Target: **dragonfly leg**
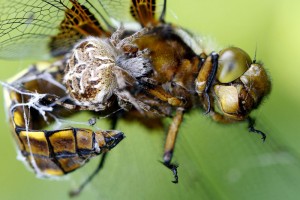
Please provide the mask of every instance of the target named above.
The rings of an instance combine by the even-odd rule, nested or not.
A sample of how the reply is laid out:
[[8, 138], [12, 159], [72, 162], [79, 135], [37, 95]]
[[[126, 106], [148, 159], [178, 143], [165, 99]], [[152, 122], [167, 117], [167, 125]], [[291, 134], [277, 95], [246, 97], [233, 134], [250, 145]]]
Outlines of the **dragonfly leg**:
[[263, 137], [261, 138], [263, 141], [264, 142], [266, 138], [266, 134], [261, 131], [254, 128], [255, 122], [255, 120], [249, 116], [247, 119], [248, 121], [248, 128], [249, 132], [251, 132], [259, 134]]
[[171, 162], [173, 155], [175, 145], [178, 131], [181, 123], [182, 123], [184, 113], [184, 109], [182, 108], [178, 108], [176, 112], [176, 114], [173, 118], [173, 120], [169, 128], [165, 144], [163, 160], [163, 164], [172, 171], [175, 179], [174, 179], [173, 183], [178, 183], [178, 174], [177, 169], [178, 165], [174, 164]]
[[97, 167], [93, 172], [93, 173], [89, 175], [89, 177], [82, 183], [81, 184], [77, 189], [73, 190], [72, 189], [69, 193], [69, 196], [72, 197], [78, 196], [85, 187], [87, 185], [88, 185], [99, 172], [103, 167], [108, 153], [106, 152], [104, 153], [103, 153], [99, 163]]

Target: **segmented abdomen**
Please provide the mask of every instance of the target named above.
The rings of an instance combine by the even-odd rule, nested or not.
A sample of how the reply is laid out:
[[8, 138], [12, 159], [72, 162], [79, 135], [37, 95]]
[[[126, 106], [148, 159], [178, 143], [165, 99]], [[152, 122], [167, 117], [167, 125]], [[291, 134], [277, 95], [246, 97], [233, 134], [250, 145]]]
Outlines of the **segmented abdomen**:
[[[10, 122], [13, 135], [18, 145], [21, 154], [27, 162], [34, 170], [38, 176], [58, 176], [66, 174], [75, 170], [82, 166], [91, 158], [104, 152], [108, 151], [117, 145], [124, 137], [122, 132], [115, 130], [100, 130], [94, 131], [87, 128], [70, 128], [55, 130], [44, 130], [42, 129], [54, 120], [53, 116], [59, 115], [60, 116], [69, 115], [73, 113], [67, 110], [62, 107], [55, 104], [56, 97], [45, 95], [38, 96], [38, 100], [33, 99], [37, 97], [35, 91], [44, 89], [47, 90], [47, 86], [51, 85], [52, 91], [47, 92], [54, 92], [58, 99], [61, 95], [65, 95], [65, 92], [53, 85], [54, 79], [46, 80], [42, 80], [33, 79], [32, 81], [26, 82], [20, 85], [14, 81], [4, 89], [6, 97], [6, 103], [8, 111], [8, 115]], [[31, 74], [29, 72], [19, 78], [17, 81], [27, 78]], [[56, 105], [56, 112], [52, 108]]]

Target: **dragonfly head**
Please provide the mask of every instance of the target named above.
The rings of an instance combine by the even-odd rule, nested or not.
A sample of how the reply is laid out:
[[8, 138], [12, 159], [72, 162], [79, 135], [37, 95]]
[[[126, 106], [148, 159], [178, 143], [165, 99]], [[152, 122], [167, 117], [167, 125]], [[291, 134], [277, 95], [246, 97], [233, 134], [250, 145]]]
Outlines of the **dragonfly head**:
[[241, 49], [236, 47], [229, 47], [219, 52], [218, 69], [216, 75], [216, 80], [212, 87], [214, 95], [214, 100], [217, 106], [217, 110], [227, 117], [237, 120], [244, 120], [253, 109], [257, 108], [265, 96], [266, 96], [270, 93], [271, 83], [269, 78], [262, 64], [252, 61], [249, 55]]

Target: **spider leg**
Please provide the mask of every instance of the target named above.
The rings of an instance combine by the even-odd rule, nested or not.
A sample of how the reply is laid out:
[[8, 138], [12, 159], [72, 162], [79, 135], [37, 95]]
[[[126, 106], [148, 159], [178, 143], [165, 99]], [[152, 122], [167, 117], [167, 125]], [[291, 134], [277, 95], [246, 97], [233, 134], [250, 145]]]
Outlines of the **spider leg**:
[[129, 105], [133, 105], [139, 112], [143, 114], [146, 112], [151, 112], [158, 115], [159, 116], [162, 114], [160, 113], [154, 109], [153, 109], [148, 105], [144, 103], [131, 94], [128, 88], [133, 87], [136, 83], [136, 79], [135, 79], [129, 74], [126, 71], [119, 67], [116, 67], [114, 70], [115, 75], [118, 77], [117, 82], [118, 87], [117, 88], [114, 92], [114, 93], [118, 98], [118, 100], [123, 103], [121, 105], [119, 104], [125, 111], [128, 106]]
[[121, 38], [125, 31], [123, 24], [121, 24], [121, 25], [111, 36], [110, 41], [113, 45], [114, 46], [115, 46], [120, 42]]
[[150, 28], [143, 28], [139, 31], [138, 31], [131, 35], [127, 37], [126, 37], [123, 39], [117, 44], [116, 43], [116, 48], [118, 49], [122, 49], [126, 46], [130, 44], [133, 44], [134, 40], [135, 40], [143, 35], [145, 35], [148, 31], [149, 33]]

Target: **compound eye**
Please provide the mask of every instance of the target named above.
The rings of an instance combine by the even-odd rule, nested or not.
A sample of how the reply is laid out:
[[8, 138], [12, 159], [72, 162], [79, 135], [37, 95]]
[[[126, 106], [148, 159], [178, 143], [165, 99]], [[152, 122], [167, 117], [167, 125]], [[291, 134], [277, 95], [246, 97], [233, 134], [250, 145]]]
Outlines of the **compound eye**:
[[250, 57], [246, 52], [239, 48], [235, 47], [231, 47], [223, 50], [219, 53], [219, 65], [216, 77], [221, 83], [228, 83], [233, 81], [240, 77], [241, 75], [245, 73], [250, 66], [252, 62]]

